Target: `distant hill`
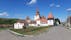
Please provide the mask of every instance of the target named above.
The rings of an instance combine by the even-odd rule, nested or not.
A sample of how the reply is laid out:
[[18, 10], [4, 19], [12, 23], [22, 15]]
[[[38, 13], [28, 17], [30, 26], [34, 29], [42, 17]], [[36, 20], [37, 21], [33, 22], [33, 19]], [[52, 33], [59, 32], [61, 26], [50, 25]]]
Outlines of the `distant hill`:
[[16, 22], [16, 21], [20, 19], [12, 18], [0, 18], [0, 24], [12, 24]]

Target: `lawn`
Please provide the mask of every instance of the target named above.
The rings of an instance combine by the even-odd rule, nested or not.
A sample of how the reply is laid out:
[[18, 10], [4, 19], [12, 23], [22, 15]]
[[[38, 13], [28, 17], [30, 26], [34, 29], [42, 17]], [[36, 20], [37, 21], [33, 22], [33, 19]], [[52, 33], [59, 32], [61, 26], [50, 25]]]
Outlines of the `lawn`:
[[8, 28], [0, 28], [0, 32], [2, 30], [6, 30]]
[[47, 26], [45, 27], [29, 27], [25, 29], [9, 29], [11, 30], [24, 35], [28, 35], [39, 34], [44, 32], [48, 30], [49, 27]]

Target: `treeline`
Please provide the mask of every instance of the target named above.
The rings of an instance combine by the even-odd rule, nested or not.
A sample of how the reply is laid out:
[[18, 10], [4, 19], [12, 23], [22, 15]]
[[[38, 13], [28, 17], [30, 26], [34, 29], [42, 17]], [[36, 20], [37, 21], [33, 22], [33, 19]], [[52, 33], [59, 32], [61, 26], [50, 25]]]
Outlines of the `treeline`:
[[18, 22], [16, 21], [20, 19], [16, 19], [8, 18], [0, 18], [0, 24], [15, 24], [13, 23]]

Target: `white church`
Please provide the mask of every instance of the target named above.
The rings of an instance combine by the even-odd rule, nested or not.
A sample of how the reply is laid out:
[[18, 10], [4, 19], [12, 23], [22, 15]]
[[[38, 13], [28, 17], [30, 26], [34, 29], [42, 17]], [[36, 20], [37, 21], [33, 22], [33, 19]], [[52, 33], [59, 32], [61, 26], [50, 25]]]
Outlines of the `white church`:
[[38, 27], [42, 27], [47, 26], [54, 25], [54, 15], [53, 17], [52, 12], [49, 13], [47, 17], [47, 18], [44, 16], [40, 16], [40, 14], [37, 8], [36, 13], [35, 17], [34, 15], [34, 20], [32, 20], [28, 17], [25, 17], [27, 18], [23, 21], [19, 21], [15, 23], [14, 24], [14, 29], [21, 29], [27, 24], [29, 26]]

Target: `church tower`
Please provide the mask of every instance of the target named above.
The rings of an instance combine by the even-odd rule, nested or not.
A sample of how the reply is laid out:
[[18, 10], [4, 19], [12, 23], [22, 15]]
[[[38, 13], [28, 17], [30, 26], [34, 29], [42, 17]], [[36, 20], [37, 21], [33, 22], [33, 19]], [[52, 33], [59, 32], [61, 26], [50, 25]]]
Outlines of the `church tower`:
[[53, 18], [52, 12], [50, 12], [47, 19], [48, 21], [48, 25], [54, 25], [54, 16]]
[[40, 19], [40, 15], [37, 7], [36, 11], [36, 15], [34, 17], [34, 21], [36, 21], [36, 24], [39, 25], [41, 24]]
[[35, 21], [40, 19], [40, 16], [38, 8], [36, 10], [36, 16], [35, 14], [34, 19]]
[[26, 22], [29, 23], [32, 21], [30, 19], [28, 15], [26, 18]]

